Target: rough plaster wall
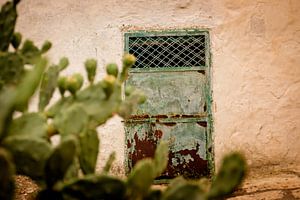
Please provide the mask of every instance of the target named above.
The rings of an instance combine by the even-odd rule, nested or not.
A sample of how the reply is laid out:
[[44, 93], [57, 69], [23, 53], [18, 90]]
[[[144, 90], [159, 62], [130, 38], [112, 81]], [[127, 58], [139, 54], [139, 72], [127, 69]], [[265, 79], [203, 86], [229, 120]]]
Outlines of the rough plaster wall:
[[228, 20], [212, 30], [213, 52], [213, 82], [215, 106], [215, 145], [216, 155], [220, 155], [231, 149], [239, 149], [245, 152], [250, 164], [254, 166], [270, 164], [274, 165], [291, 163], [300, 164], [300, 44], [300, 1], [285, 1], [229, 1], [224, 5], [226, 9], [225, 15]]
[[[296, 164], [300, 164], [300, 33], [300, 0], [156, 0], [151, 1], [145, 0], [113, 0], [109, 1], [91, 0], [80, 1], [68, 0], [61, 1], [57, 0], [42, 1], [38, 0], [26, 0], [19, 5], [20, 17], [16, 29], [40, 44], [47, 39], [53, 42], [54, 46], [48, 56], [56, 63], [61, 55], [70, 57], [71, 64], [65, 73], [70, 73], [83, 70], [82, 64], [86, 58], [91, 57], [97, 58], [101, 67], [108, 62], [115, 61], [119, 63], [123, 50], [123, 31], [130, 29], [153, 29], [201, 27], [210, 29], [212, 58], [212, 79], [214, 106], [213, 110], [214, 124], [215, 158], [217, 165], [225, 152], [238, 149], [244, 152], [251, 166]], [[101, 140], [101, 152], [99, 162], [99, 168], [112, 150], [117, 151], [117, 160], [114, 171], [122, 174], [122, 169], [124, 157], [124, 132], [120, 117], [116, 117], [111, 120], [100, 130]], [[104, 67], [99, 69], [99, 77], [104, 75]]]

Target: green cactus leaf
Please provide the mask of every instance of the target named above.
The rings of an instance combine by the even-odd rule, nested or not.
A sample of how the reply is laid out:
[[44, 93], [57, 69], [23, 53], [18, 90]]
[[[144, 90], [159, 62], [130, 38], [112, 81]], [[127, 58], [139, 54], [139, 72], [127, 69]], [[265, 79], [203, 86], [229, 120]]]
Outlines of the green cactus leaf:
[[204, 177], [198, 180], [196, 180], [196, 182], [203, 191], [207, 194], [211, 187], [211, 179], [208, 177]]
[[85, 103], [86, 104], [94, 102], [99, 102], [104, 100], [105, 99], [105, 95], [103, 90], [100, 84], [98, 82], [97, 84], [89, 86], [83, 90], [78, 93], [77, 98], [77, 102]]
[[79, 158], [80, 166], [84, 174], [90, 174], [95, 172], [96, 163], [99, 150], [99, 142], [98, 135], [96, 130], [89, 130], [85, 132], [80, 134], [79, 138], [80, 150]]
[[64, 179], [65, 181], [72, 180], [75, 178], [78, 178], [79, 174], [80, 166], [78, 158], [78, 156], [74, 156], [76, 157], [74, 158], [72, 163], [68, 169], [65, 175]]
[[64, 94], [67, 89], [67, 83], [66, 85], [67, 80], [67, 77], [63, 76], [62, 76], [58, 78], [57, 82], [59, 90], [60, 93], [63, 98], [64, 96]]
[[103, 200], [114, 200], [112, 199], [121, 200], [125, 200], [125, 193], [126, 189], [125, 185], [123, 181], [119, 179], [107, 176], [102, 176], [88, 175], [83, 178], [74, 180], [62, 186], [61, 192], [63, 193], [64, 199], [83, 200], [83, 199], [96, 200], [102, 199]]
[[106, 99], [106, 96], [104, 91], [103, 90], [103, 83], [101, 82], [90, 86], [83, 90], [78, 92], [77, 95], [76, 101], [80, 103], [85, 106], [84, 107], [85, 111], [87, 112], [91, 119], [90, 123], [92, 128], [94, 128], [104, 123], [115, 113], [117, 113], [118, 108], [121, 101], [121, 86], [116, 84], [111, 95], [109, 99]]
[[89, 117], [86, 112], [84, 106], [75, 103], [68, 107], [54, 117], [53, 122], [53, 124], [56, 128], [62, 137], [64, 137], [75, 134], [77, 135], [86, 130], [89, 119]]
[[[96, 103], [92, 105], [89, 107], [89, 113], [91, 114], [92, 118], [96, 124], [96, 126], [102, 125], [103, 124], [111, 117], [115, 114], [117, 113], [121, 101], [121, 97], [120, 92], [121, 88], [118, 86], [119, 87], [115, 87], [114, 92], [113, 92], [108, 100], [104, 100], [98, 103], [94, 102]], [[92, 110], [96, 108], [98, 108], [98, 110]], [[92, 107], [95, 106], [94, 108]]]
[[112, 165], [116, 158], [116, 152], [112, 152], [109, 156], [109, 157], [104, 167], [103, 168], [103, 172], [101, 173], [105, 174], [108, 174], [112, 166]]
[[48, 138], [52, 138], [51, 137], [58, 134], [58, 130], [56, 128], [53, 124], [54, 123], [48, 123], [47, 126], [47, 134]]
[[121, 117], [125, 119], [129, 118], [132, 113], [133, 113], [134, 109], [134, 107], [132, 103], [127, 99], [123, 101], [119, 107], [118, 113]]
[[69, 61], [67, 57], [62, 57], [59, 62], [58, 67], [59, 65], [59, 70], [61, 71], [65, 69], [65, 67], [66, 69], [69, 64]]
[[38, 108], [39, 106], [39, 111], [43, 111], [45, 108], [49, 103], [52, 97], [54, 92], [57, 85], [57, 80], [59, 75], [59, 71], [58, 66], [50, 66], [47, 71], [44, 74], [41, 83], [39, 95], [39, 103]]
[[5, 86], [12, 85], [14, 86], [18, 84], [24, 74], [24, 64], [22, 58], [16, 53], [0, 52], [0, 92], [2, 87]]
[[29, 40], [25, 40], [21, 49], [20, 48], [20, 52], [25, 62], [25, 64], [35, 64], [41, 57], [41, 52], [38, 48], [33, 42], [34, 41]]
[[101, 83], [101, 85], [106, 95], [106, 99], [109, 99], [111, 95], [114, 91], [115, 87], [116, 79], [115, 77], [111, 75], [107, 75], [103, 80]]
[[15, 180], [14, 179], [15, 171], [15, 167], [12, 159], [10, 154], [5, 149], [1, 148], [0, 149], [0, 168], [1, 166], [0, 175], [0, 199], [3, 200], [10, 200], [14, 199]]
[[133, 66], [136, 61], [136, 59], [134, 55], [130, 54], [125, 54], [123, 57], [123, 68], [129, 68]]
[[165, 191], [165, 193], [173, 193], [176, 188], [187, 183], [187, 180], [182, 177], [183, 176], [179, 176], [171, 180], [169, 185], [168, 186]]
[[68, 169], [72, 163], [74, 159], [76, 152], [76, 142], [74, 138], [72, 137], [67, 137], [69, 138], [63, 140], [54, 150], [50, 156], [46, 163], [45, 170], [45, 175], [46, 181], [48, 188], [52, 188], [55, 183], [63, 179]]
[[14, 88], [6, 88], [0, 92], [0, 133], [0, 140], [6, 136], [7, 134], [7, 129], [10, 123], [9, 122], [11, 121], [13, 112], [14, 100], [16, 96], [16, 93]]
[[75, 73], [74, 75], [73, 73], [73, 76], [76, 80], [78, 84], [78, 90], [82, 87], [84, 80], [83, 76], [79, 73]]
[[185, 199], [192, 200], [206, 200], [204, 193], [204, 192], [199, 185], [192, 182], [184, 181], [180, 182], [178, 183], [180, 184], [170, 186], [164, 193], [162, 199], [163, 200], [187, 200]]
[[17, 17], [17, 13], [15, 4], [12, 2], [6, 2], [2, 7], [0, 13], [0, 51], [7, 51], [9, 47], [9, 45], [13, 37], [14, 30], [16, 22]]
[[42, 44], [41, 52], [42, 54], [47, 52], [52, 46], [52, 43], [49, 41], [45, 41], [43, 45]]
[[47, 138], [47, 120], [45, 116], [40, 113], [26, 113], [13, 120], [8, 129], [8, 136], [24, 136], [42, 138]]
[[113, 91], [109, 98], [110, 99], [106, 99], [106, 95], [103, 88], [103, 82], [96, 83], [98, 84], [91, 85], [84, 89], [77, 92], [76, 98], [70, 97], [65, 97], [60, 100], [55, 104], [48, 109], [46, 113], [48, 117], [54, 117], [57, 115], [61, 115], [60, 112], [65, 110], [69, 107], [73, 105], [73, 103], [79, 104], [83, 106], [85, 111], [90, 118], [90, 128], [94, 128], [106, 122], [113, 114], [117, 113], [118, 109], [121, 102], [121, 84], [115, 84]]
[[22, 40], [22, 36], [21, 33], [17, 32], [18, 33], [14, 33], [11, 43], [13, 47], [17, 50], [18, 49], [20, 45]]
[[125, 54], [123, 57], [123, 65], [122, 70], [120, 74], [119, 80], [121, 83], [125, 81], [127, 79], [128, 75], [129, 68], [131, 68], [134, 64], [136, 60], [136, 59], [133, 55], [129, 54]]
[[75, 95], [78, 90], [82, 87], [83, 83], [83, 78], [81, 74], [77, 73], [67, 78], [66, 83], [66, 87], [69, 92], [73, 95]]
[[126, 118], [130, 117], [130, 116], [136, 109], [138, 105], [144, 103], [146, 98], [142, 91], [136, 90], [134, 90], [129, 96], [128, 95], [124, 101], [123, 100], [119, 108], [118, 113], [120, 116], [126, 119]]
[[63, 109], [65, 109], [71, 106], [75, 101], [76, 100], [72, 97], [65, 97], [67, 98], [62, 98], [55, 103], [54, 105], [50, 106], [48, 110], [47, 109], [45, 113], [48, 118], [53, 118], [59, 114], [65, 110]]
[[111, 75], [117, 78], [118, 76], [119, 71], [118, 68], [117, 64], [113, 63], [111, 63], [106, 66], [106, 71], [108, 75]]
[[97, 61], [94, 59], [87, 59], [85, 63], [85, 71], [86, 69], [88, 79], [90, 83], [93, 83], [94, 81], [95, 75], [96, 77]]
[[150, 159], [143, 159], [136, 164], [131, 172], [128, 177], [127, 182], [127, 194], [133, 199], [141, 199], [145, 196], [147, 195], [148, 191], [152, 184], [155, 178], [155, 174], [156, 174], [153, 161]]
[[144, 200], [161, 200], [162, 194], [162, 190], [156, 189], [152, 190], [150, 190], [147, 195], [142, 199]]
[[27, 73], [25, 76], [21, 81], [18, 87], [17, 88], [17, 92], [16, 96], [18, 97], [15, 102], [15, 108], [20, 111], [24, 111], [27, 108], [30, 97], [33, 95], [36, 89], [39, 85], [42, 75], [47, 64], [47, 60], [45, 59], [40, 59], [35, 66], [34, 69]]
[[168, 160], [168, 155], [169, 151], [168, 144], [167, 142], [161, 141], [159, 145], [157, 147], [155, 152], [154, 163], [156, 174], [156, 176], [162, 175], [160, 174], [164, 172], [164, 171], [167, 166]]
[[241, 183], [246, 173], [246, 162], [244, 158], [241, 154], [237, 153], [231, 153], [223, 158], [223, 160], [220, 169], [212, 183], [211, 188], [208, 194], [208, 199], [220, 199], [225, 197], [233, 192]]
[[43, 179], [44, 173], [44, 167], [47, 160], [52, 150], [51, 146], [46, 140], [38, 138], [33, 138], [26, 136], [13, 136], [11, 137], [7, 137], [3, 142], [3, 146], [9, 150], [12, 153], [16, 166], [17, 173], [29, 176], [30, 177], [35, 180]]

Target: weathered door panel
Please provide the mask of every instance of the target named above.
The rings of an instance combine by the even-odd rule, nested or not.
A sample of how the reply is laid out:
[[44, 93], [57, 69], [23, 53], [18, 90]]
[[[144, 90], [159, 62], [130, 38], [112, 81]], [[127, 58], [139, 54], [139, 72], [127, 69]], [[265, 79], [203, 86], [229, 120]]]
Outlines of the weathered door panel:
[[206, 147], [207, 135], [207, 126], [206, 121], [194, 119], [176, 119], [171, 122], [164, 119], [151, 119], [153, 120], [137, 121], [131, 121], [126, 124], [127, 144], [128, 163], [127, 164], [128, 169], [130, 169], [135, 165], [138, 160], [148, 157], [153, 157], [156, 146], [160, 140], [168, 141], [170, 150], [169, 153], [169, 162], [166, 171], [158, 178], [165, 178], [169, 179], [181, 175], [188, 178], [197, 178], [208, 175], [208, 167]]
[[188, 122], [188, 118], [186, 122], [160, 123], [156, 123], [154, 133], [160, 133], [161, 139], [169, 142], [169, 146], [170, 150], [169, 155], [169, 161], [167, 169], [162, 175], [162, 177], [167, 178], [173, 178], [179, 175], [189, 178], [198, 178], [204, 176], [208, 174], [208, 164], [206, 156], [206, 122]]
[[195, 71], [185, 71], [179, 72], [137, 73], [131, 74], [126, 84], [131, 85], [144, 91], [147, 96], [147, 101], [139, 107], [134, 115], [145, 115], [145, 114], [153, 116], [160, 115], [192, 115], [204, 113], [206, 111], [205, 98], [205, 93], [206, 77], [204, 71], [199, 72]]

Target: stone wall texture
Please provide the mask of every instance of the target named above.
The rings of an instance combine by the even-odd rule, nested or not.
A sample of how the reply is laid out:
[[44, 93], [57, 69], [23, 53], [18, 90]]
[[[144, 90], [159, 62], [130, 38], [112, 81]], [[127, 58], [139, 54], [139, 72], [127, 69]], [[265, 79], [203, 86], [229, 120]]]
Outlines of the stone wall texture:
[[[70, 66], [64, 73], [83, 72], [83, 63], [86, 58], [96, 57], [101, 67], [98, 71], [101, 78], [104, 74], [104, 64], [110, 62], [120, 62], [124, 46], [123, 34], [128, 30], [152, 30], [198, 28], [204, 28], [209, 29], [211, 41], [213, 104], [215, 161], [218, 167], [221, 158], [227, 151], [238, 150], [244, 152], [251, 167], [273, 166], [300, 165], [300, 0], [145, 0], [112, 0], [108, 1], [100, 0], [49, 0], [45, 1], [37, 0], [25, 0], [19, 4], [19, 18], [17, 26], [17, 30], [22, 32], [25, 38], [30, 38], [40, 44], [47, 39], [53, 42], [53, 47], [48, 55], [54, 63], [62, 56], [68, 56], [71, 62]], [[99, 169], [112, 150], [117, 151], [117, 160], [114, 167], [114, 173], [123, 175], [124, 147], [124, 131], [120, 117], [115, 117], [100, 129], [101, 145], [101, 151], [99, 159]], [[6, 1], [0, 0], [1, 5]]]

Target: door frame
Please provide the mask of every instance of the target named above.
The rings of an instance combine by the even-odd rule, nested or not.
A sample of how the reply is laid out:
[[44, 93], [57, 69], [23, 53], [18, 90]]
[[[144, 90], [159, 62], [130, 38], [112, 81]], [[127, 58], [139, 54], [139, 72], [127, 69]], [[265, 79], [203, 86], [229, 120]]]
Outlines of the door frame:
[[[212, 68], [211, 70], [212, 63], [212, 59], [210, 39], [209, 29], [188, 29], [178, 29], [156, 30], [137, 30], [127, 31], [123, 33], [123, 38], [124, 52], [127, 53], [129, 52], [129, 37], [134, 37], [157, 36], [179, 36], [200, 35], [205, 35], [206, 39], [205, 42], [206, 50], [205, 48], [206, 59], [205, 66], [198, 67], [184, 68], [158, 68], [134, 68], [129, 70], [129, 74], [133, 73], [151, 72], [158, 73], [162, 71], [197, 71], [206, 70], [207, 82], [205, 90], [206, 103], [207, 107], [207, 139], [206, 144], [208, 165], [209, 171], [209, 177], [213, 177], [215, 173], [215, 163], [213, 133], [214, 128], [213, 125], [213, 120], [212, 107], [213, 103], [212, 94], [212, 84], [211, 86], [212, 78]], [[124, 147], [125, 149], [124, 153], [125, 153], [124, 165], [126, 174], [128, 174], [129, 170], [128, 161], [128, 153], [126, 145], [127, 136], [125, 135]], [[166, 182], [163, 179], [162, 182]], [[126, 85], [126, 82], [123, 84]]]

